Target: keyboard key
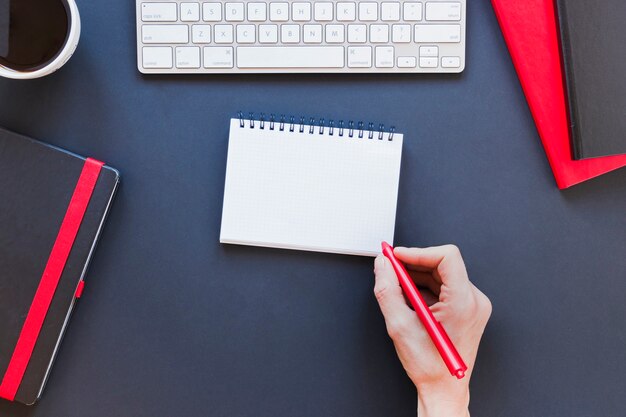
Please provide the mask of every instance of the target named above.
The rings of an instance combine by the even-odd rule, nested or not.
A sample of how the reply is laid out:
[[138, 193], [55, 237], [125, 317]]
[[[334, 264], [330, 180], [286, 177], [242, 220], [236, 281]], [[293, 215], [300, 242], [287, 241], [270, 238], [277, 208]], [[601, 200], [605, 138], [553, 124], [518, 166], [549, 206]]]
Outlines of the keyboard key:
[[337, 21], [354, 21], [356, 18], [356, 6], [354, 2], [338, 2], [336, 8], [337, 6]]
[[175, 22], [177, 19], [177, 8], [176, 3], [142, 3], [141, 6], [142, 21], [149, 22]]
[[364, 21], [374, 21], [378, 20], [378, 2], [359, 2], [359, 20]]
[[218, 22], [222, 20], [222, 8], [221, 3], [215, 2], [209, 3], [203, 3], [203, 21], [209, 21]]
[[461, 63], [460, 57], [455, 56], [453, 57], [442, 57], [441, 62], [441, 66], [444, 68], [459, 68]]
[[249, 2], [248, 5], [248, 21], [255, 22], [262, 22], [267, 20], [267, 10], [266, 3], [258, 2]]
[[431, 21], [461, 21], [461, 3], [457, 2], [427, 2], [426, 5], [426, 20]]
[[281, 25], [281, 43], [300, 43], [300, 25]]
[[240, 22], [244, 20], [244, 3], [225, 3], [225, 21], [231, 21]]
[[277, 46], [275, 47], [237, 47], [237, 66], [240, 68], [308, 68], [312, 67], [321, 68], [344, 68], [344, 48], [341, 46], [304, 46], [286, 47]]
[[326, 25], [325, 30], [326, 28], [326, 43], [343, 43], [345, 40], [345, 35], [344, 33], [345, 29], [345, 25]]
[[390, 3], [392, 2], [383, 2], [381, 5], [381, 21], [400, 21], [400, 3], [396, 2]]
[[142, 47], [142, 64], [144, 68], [158, 68], [165, 69], [172, 68], [173, 64], [172, 51], [172, 47]]
[[289, 21], [289, 3], [283, 2], [277, 3], [277, 2], [270, 3], [270, 21]]
[[359, 24], [352, 24], [348, 26], [348, 43], [365, 43], [367, 39], [367, 26]]
[[403, 6], [403, 10], [404, 20], [409, 21], [418, 21], [422, 20], [422, 3], [416, 2], [405, 2]]
[[370, 25], [370, 42], [375, 43], [387, 43], [389, 40], [389, 25]]
[[417, 65], [416, 57], [409, 56], [405, 56], [403, 57], [398, 57], [397, 62], [398, 69], [399, 68], [415, 68]]
[[361, 46], [357, 47], [348, 47], [348, 67], [355, 68], [370, 68], [372, 65], [372, 48], [368, 46]]
[[200, 8], [199, 3], [181, 3], [180, 8], [180, 20], [184, 22], [195, 22], [200, 20]]
[[259, 25], [259, 43], [278, 43], [278, 25]]
[[421, 57], [437, 57], [438, 55], [438, 47], [436, 46], [420, 46], [419, 51], [420, 58]]
[[176, 47], [176, 68], [200, 68], [200, 47]]
[[255, 43], [256, 41], [255, 30], [256, 32], [256, 25], [237, 25], [237, 43]]
[[170, 43], [174, 44], [181, 43], [188, 43], [189, 39], [189, 30], [187, 25], [142, 25], [142, 39], [143, 43]]
[[333, 2], [314, 2], [314, 20], [319, 21], [333, 21]]
[[461, 40], [461, 25], [414, 25], [414, 41], [420, 43], [459, 43]]
[[204, 59], [204, 68], [233, 68], [233, 47], [203, 47]]
[[214, 25], [214, 42], [218, 44], [231, 43], [233, 42], [233, 25]]
[[311, 3], [305, 2], [293, 2], [292, 5], [292, 21], [311, 21]]
[[420, 57], [420, 59], [419, 64], [421, 68], [436, 68], [438, 63], [438, 59], [435, 57]]
[[210, 43], [211, 39], [211, 29], [210, 25], [192, 25], [192, 43]]
[[378, 68], [393, 68], [394, 64], [394, 47], [388, 46], [379, 46], [375, 48], [376, 59], [375, 62], [375, 66]]
[[304, 25], [303, 30], [303, 39], [304, 43], [322, 43], [322, 25]]
[[411, 34], [412, 30], [410, 25], [403, 25], [399, 24], [397, 25], [393, 25], [392, 30], [392, 43], [407, 43], [411, 42]]

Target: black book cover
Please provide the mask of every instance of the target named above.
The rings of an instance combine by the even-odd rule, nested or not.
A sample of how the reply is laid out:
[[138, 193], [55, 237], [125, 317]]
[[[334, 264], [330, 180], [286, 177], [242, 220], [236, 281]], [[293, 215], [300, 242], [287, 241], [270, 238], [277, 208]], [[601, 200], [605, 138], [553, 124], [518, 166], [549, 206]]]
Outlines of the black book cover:
[[626, 51], [624, 31], [624, 22], [626, 22], [626, 0], [606, 0], [598, 2], [592, 2], [580, 0], [556, 0], [561, 38], [561, 48], [565, 75], [574, 160], [626, 153]]
[[[0, 128], [0, 382], [4, 376], [32, 301], [83, 167], [85, 159], [73, 154]], [[119, 181], [119, 175], [114, 169], [104, 166], [101, 171], [94, 190], [32, 354], [14, 401], [32, 405], [38, 398], [43, 387], [75, 300], [75, 291], [85, 272]]]

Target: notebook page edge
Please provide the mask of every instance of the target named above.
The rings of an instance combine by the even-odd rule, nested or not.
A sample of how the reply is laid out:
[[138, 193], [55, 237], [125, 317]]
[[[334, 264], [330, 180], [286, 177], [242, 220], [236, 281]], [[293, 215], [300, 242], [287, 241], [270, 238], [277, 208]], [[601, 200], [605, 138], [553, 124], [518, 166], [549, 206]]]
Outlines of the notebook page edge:
[[327, 253], [345, 255], [361, 256], [370, 257], [375, 257], [379, 255], [381, 251], [354, 250], [350, 250], [339, 248], [306, 246], [296, 245], [278, 244], [270, 242], [252, 241], [238, 240], [220, 237], [220, 243], [225, 244], [262, 247], [268, 248], [281, 249], [294, 250], [312, 252]]

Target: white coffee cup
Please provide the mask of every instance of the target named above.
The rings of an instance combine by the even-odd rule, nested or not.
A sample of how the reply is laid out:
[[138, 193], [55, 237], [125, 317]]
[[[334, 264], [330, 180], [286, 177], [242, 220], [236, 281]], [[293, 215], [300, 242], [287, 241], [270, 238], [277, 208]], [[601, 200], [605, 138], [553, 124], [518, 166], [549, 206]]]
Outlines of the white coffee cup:
[[[62, 2], [65, 7], [69, 24], [68, 25], [65, 41], [60, 49], [52, 59], [47, 62], [32, 69], [24, 68], [11, 68], [0, 61], [0, 76], [15, 79], [33, 79], [42, 77], [51, 74], [59, 69], [70, 59], [77, 47], [79, 41], [81, 28], [79, 12], [75, 0], [55, 0]], [[25, 0], [11, 0], [18, 2]]]

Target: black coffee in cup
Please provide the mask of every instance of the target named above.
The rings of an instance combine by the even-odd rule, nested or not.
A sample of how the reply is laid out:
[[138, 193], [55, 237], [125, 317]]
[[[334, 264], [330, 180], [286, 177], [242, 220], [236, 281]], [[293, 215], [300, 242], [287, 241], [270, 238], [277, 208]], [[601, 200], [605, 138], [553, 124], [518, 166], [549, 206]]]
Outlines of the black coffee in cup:
[[0, 0], [0, 57], [4, 57], [8, 54], [9, 40], [8, 41], [9, 33], [10, 6], [10, 0]]
[[54, 60], [61, 52], [66, 44], [70, 30], [72, 16], [67, 0], [0, 0], [0, 65], [10, 70], [21, 72], [30, 72], [43, 68]]

